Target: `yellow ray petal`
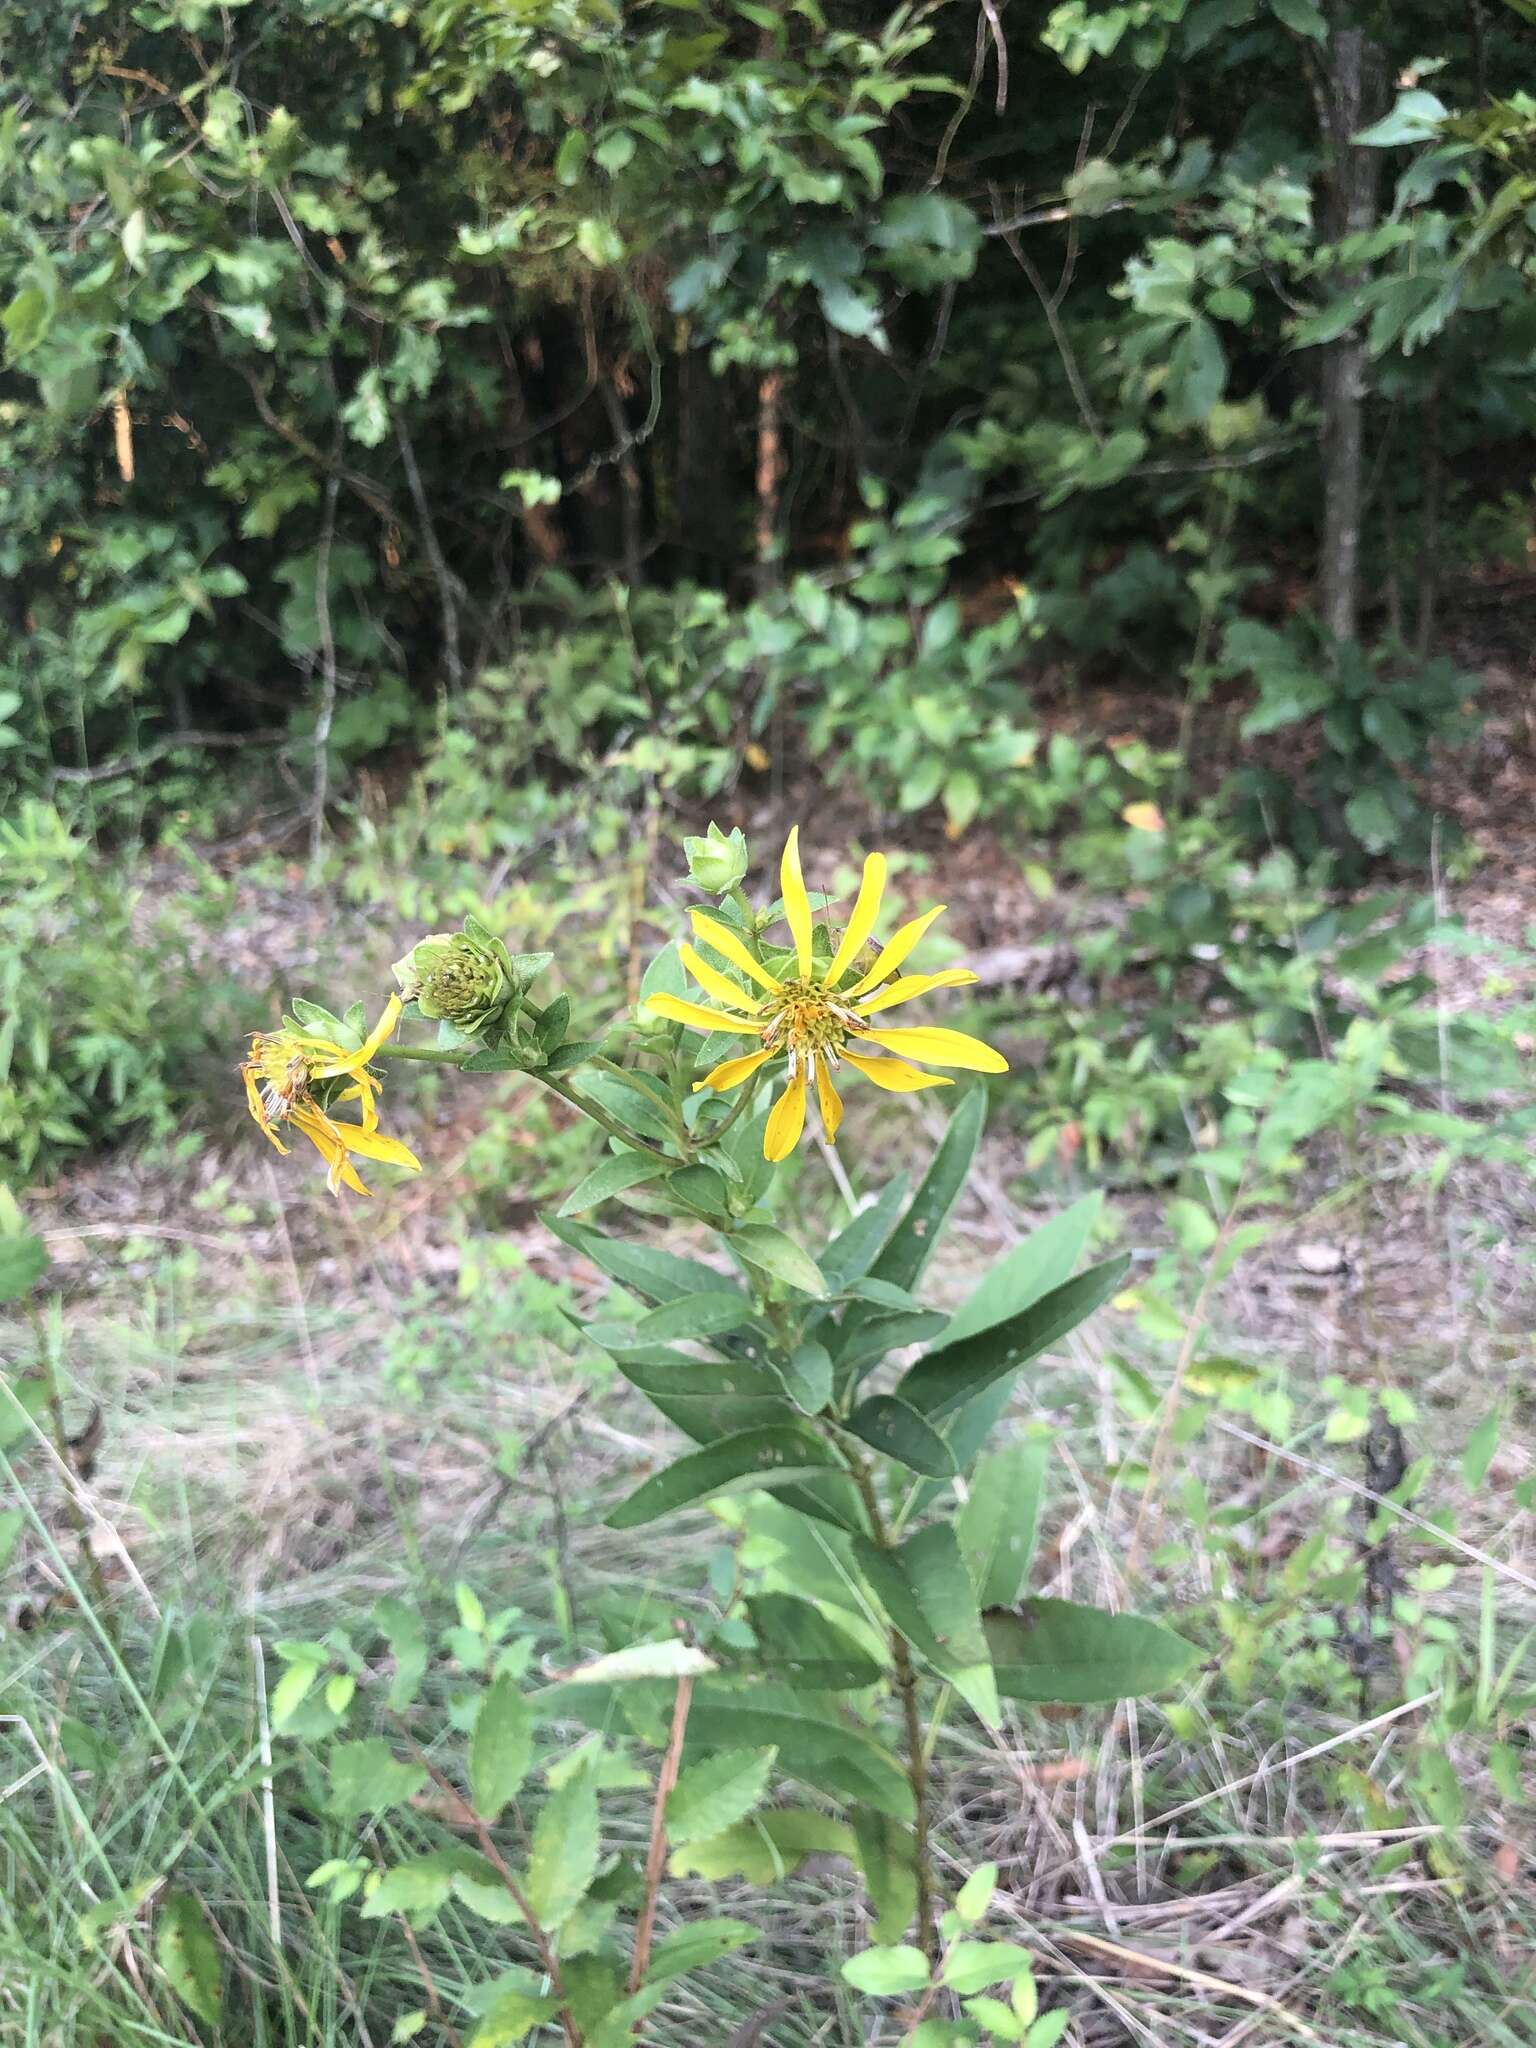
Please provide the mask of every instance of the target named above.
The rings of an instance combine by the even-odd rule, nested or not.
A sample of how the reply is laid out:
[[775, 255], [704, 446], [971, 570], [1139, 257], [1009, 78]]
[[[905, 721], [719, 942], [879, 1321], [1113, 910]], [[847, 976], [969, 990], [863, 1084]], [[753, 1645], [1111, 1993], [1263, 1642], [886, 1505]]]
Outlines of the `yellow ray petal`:
[[362, 1127], [368, 1130], [376, 1129], [379, 1122], [377, 1108], [378, 1084], [367, 1073], [360, 1073], [353, 1084], [333, 1099], [337, 1105], [355, 1100], [361, 1104], [360, 1114]]
[[332, 1127], [347, 1152], [385, 1163], [402, 1166], [414, 1171], [421, 1171], [420, 1161], [403, 1142], [376, 1130], [369, 1130], [343, 1123], [336, 1123]]
[[325, 1049], [336, 1056], [316, 1066], [313, 1071], [315, 1078], [327, 1078], [354, 1072], [367, 1065], [396, 1028], [403, 1006], [399, 995], [391, 995], [379, 1020], [361, 1048], [353, 1053], [330, 1044]]
[[367, 1197], [371, 1193], [349, 1161], [346, 1150], [335, 1135], [334, 1128], [322, 1112], [314, 1109], [300, 1109], [290, 1120], [313, 1144], [328, 1167], [327, 1182], [330, 1193], [338, 1194], [343, 1185]]
[[661, 994], [647, 998], [645, 1007], [655, 1014], [672, 1021], [680, 1022], [702, 1031], [723, 1031], [737, 1035], [759, 1035], [760, 1027], [749, 1017], [735, 1016], [671, 995]]
[[845, 993], [845, 1000], [856, 997], [873, 988], [902, 964], [946, 906], [940, 905], [900, 927], [880, 953], [869, 971]]
[[694, 1093], [706, 1088], [718, 1091], [734, 1088], [756, 1071], [773, 1056], [772, 1050], [764, 1050], [730, 1059], [719, 1064], [706, 1076], [693, 1084]]
[[816, 1069], [816, 1082], [818, 1101], [823, 1127], [829, 1142], [835, 1143], [843, 1115], [843, 1104], [831, 1080], [826, 1060], [818, 1061]]
[[691, 912], [693, 928], [696, 936], [766, 989], [776, 993], [780, 986], [768, 969], [755, 959], [744, 942], [728, 928], [699, 911]]
[[804, 883], [798, 845], [798, 825], [790, 831], [781, 859], [781, 888], [785, 916], [793, 936], [800, 979], [809, 980], [812, 968], [812, 944], [813, 914]]
[[860, 1035], [896, 1054], [937, 1065], [982, 1072], [999, 1073], [1008, 1071], [1006, 1058], [979, 1040], [964, 1033], [937, 1027], [923, 1027], [882, 1029], [871, 1026], [863, 1029]]
[[873, 930], [879, 911], [885, 886], [887, 865], [884, 855], [872, 852], [865, 861], [860, 887], [849, 922], [828, 970], [826, 985], [833, 988], [859, 954]]
[[925, 975], [904, 976], [875, 990], [858, 1002], [857, 1007], [863, 1015], [872, 1015], [883, 1009], [912, 1000], [936, 989], [968, 985], [977, 981], [978, 976], [969, 969], [956, 968]]
[[954, 1085], [948, 1077], [928, 1074], [902, 1060], [855, 1054], [845, 1048], [841, 1058], [880, 1088], [895, 1092], [912, 1092], [926, 1088]]
[[780, 1162], [793, 1151], [801, 1135], [805, 1119], [807, 1086], [803, 1071], [793, 1079], [775, 1104], [766, 1126], [764, 1138], [764, 1156], [771, 1162]]
[[692, 946], [684, 943], [679, 946], [679, 957], [688, 971], [706, 992], [717, 1000], [734, 1006], [739, 1010], [757, 1013], [761, 1005], [721, 972], [704, 960]]

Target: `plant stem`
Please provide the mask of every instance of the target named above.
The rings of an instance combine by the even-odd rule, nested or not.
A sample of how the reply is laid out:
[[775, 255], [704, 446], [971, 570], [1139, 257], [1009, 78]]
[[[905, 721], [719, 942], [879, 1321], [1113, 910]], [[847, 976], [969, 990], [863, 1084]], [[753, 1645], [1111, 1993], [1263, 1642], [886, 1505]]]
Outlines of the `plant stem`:
[[684, 1163], [651, 1142], [576, 1090], [567, 1086], [555, 1078], [534, 1070], [532, 1077], [628, 1147], [671, 1165]]
[[[507, 1068], [507, 1072], [524, 1072], [630, 1148], [671, 1164], [681, 1163], [573, 1088], [538, 1070]], [[382, 1046], [377, 1056], [451, 1067], [461, 1071], [472, 1053], [465, 1048], [410, 1047], [396, 1044]]]
[[[935, 1910], [935, 1893], [931, 1865], [929, 1774], [917, 1688], [917, 1677], [907, 1642], [894, 1625], [889, 1632], [898, 1693], [903, 1715], [907, 1753], [906, 1771], [914, 1802], [914, 1861], [916, 1881], [916, 1911], [919, 1945], [936, 1968], [941, 1954]], [[867, 1464], [861, 1457], [850, 1456], [850, 1470], [871, 1525], [874, 1539], [883, 1549], [894, 1548]]]
[[[568, 2048], [582, 2048], [581, 2036], [570, 2013], [557, 1955], [550, 1937], [538, 1919], [519, 1881], [496, 1845], [490, 1826], [476, 1814], [473, 1823], [481, 1851], [497, 1872], [528, 1928], [553, 1991], [561, 2002], [560, 2021]], [[407, 1733], [407, 1739], [418, 1761], [441, 1791], [458, 1807], [465, 1803], [454, 1784], [432, 1761], [420, 1745]]]
[[[658, 1775], [644, 1881], [644, 1899], [637, 1927], [628, 1987], [631, 1996], [643, 1986], [650, 1962], [655, 1920], [667, 1849], [665, 1821], [667, 1800], [676, 1785], [691, 1701], [693, 1682], [687, 1675], [678, 1680], [669, 1744]], [[637, 2039], [643, 2028], [643, 2018], [635, 2022], [633, 2033]]]

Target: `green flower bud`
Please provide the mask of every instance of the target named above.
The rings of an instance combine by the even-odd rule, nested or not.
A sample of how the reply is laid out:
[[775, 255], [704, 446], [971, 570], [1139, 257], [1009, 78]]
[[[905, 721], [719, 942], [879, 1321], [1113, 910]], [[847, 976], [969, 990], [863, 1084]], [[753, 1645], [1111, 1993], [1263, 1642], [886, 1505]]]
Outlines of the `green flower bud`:
[[466, 933], [433, 934], [419, 941], [393, 969], [405, 1000], [415, 1002], [422, 1017], [443, 1021], [465, 1035], [478, 1035], [493, 1023], [515, 992], [503, 950], [493, 941], [488, 943]]
[[723, 896], [739, 886], [747, 873], [749, 861], [747, 843], [741, 830], [734, 827], [728, 836], [712, 821], [705, 836], [684, 838], [683, 845], [689, 867], [688, 880], [707, 893]]

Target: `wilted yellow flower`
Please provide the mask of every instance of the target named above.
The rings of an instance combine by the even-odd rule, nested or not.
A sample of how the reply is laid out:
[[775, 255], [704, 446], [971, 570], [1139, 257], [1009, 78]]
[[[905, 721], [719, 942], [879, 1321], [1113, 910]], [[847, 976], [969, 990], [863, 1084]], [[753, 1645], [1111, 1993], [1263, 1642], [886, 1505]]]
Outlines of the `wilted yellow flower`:
[[[943, 910], [941, 905], [901, 926], [861, 973], [857, 965], [875, 929], [885, 885], [886, 861], [880, 853], [868, 856], [850, 919], [829, 960], [818, 959], [814, 949], [814, 917], [803, 879], [796, 827], [790, 834], [780, 863], [784, 913], [793, 939], [793, 955], [778, 973], [755, 956], [739, 935], [699, 910], [691, 913], [695, 936], [756, 986], [751, 994], [685, 943], [679, 953], [689, 973], [709, 995], [730, 1008], [719, 1010], [666, 994], [649, 998], [650, 1010], [697, 1030], [758, 1038], [760, 1049], [721, 1063], [695, 1087], [731, 1090], [779, 1055], [785, 1056], [788, 1084], [774, 1106], [765, 1131], [764, 1154], [772, 1162], [788, 1157], [803, 1132], [808, 1090], [814, 1086], [826, 1135], [834, 1142], [843, 1112], [832, 1074], [843, 1062], [883, 1089], [904, 1092], [951, 1084], [945, 1077], [924, 1072], [910, 1062], [986, 1072], [1007, 1072], [1007, 1060], [980, 1040], [957, 1031], [933, 1027], [889, 1028], [875, 1021], [877, 1014], [936, 989], [964, 985], [978, 978], [967, 968], [892, 978]], [[850, 1038], [881, 1051], [850, 1050]]]
[[[320, 1033], [289, 1025], [274, 1033], [252, 1035], [250, 1053], [241, 1067], [250, 1113], [281, 1154], [289, 1151], [278, 1132], [283, 1127], [296, 1129], [310, 1140], [327, 1163], [329, 1189], [338, 1195], [343, 1185], [367, 1196], [369, 1192], [351, 1162], [350, 1154], [420, 1170], [420, 1162], [402, 1142], [379, 1132], [376, 1103], [380, 1085], [368, 1065], [397, 1026], [403, 1007], [398, 997], [391, 996], [377, 1025], [359, 1048], [349, 1049]], [[359, 1103], [359, 1123], [337, 1120], [331, 1111], [351, 1100]], [[328, 1090], [324, 1106], [314, 1095], [315, 1085], [344, 1080], [351, 1084], [338, 1091]]]

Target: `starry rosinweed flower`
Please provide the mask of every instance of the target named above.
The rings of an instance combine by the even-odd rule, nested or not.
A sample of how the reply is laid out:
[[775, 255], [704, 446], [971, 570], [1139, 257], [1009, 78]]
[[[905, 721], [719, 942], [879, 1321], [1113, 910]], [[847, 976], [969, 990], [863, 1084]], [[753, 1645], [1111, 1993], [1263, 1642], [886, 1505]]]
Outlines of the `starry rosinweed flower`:
[[393, 969], [405, 1002], [414, 1001], [422, 1017], [447, 1023], [466, 1035], [477, 1035], [493, 1022], [515, 992], [511, 975], [496, 946], [463, 932], [434, 934], [420, 940]]
[[[370, 1194], [351, 1162], [354, 1155], [420, 1171], [420, 1163], [408, 1147], [378, 1130], [377, 1100], [381, 1084], [370, 1070], [370, 1062], [393, 1032], [403, 1011], [400, 998], [391, 996], [377, 1025], [358, 1048], [347, 1048], [334, 1039], [290, 1020], [277, 1032], [252, 1034], [249, 1054], [240, 1067], [251, 1115], [281, 1154], [289, 1151], [281, 1132], [295, 1129], [309, 1139], [327, 1163], [329, 1190], [338, 1195], [343, 1186], [365, 1195]], [[359, 1104], [359, 1121], [337, 1118], [332, 1111], [353, 1100]]]
[[942, 1067], [996, 1073], [1008, 1071], [1005, 1058], [980, 1040], [958, 1031], [929, 1026], [889, 1027], [877, 1021], [882, 1012], [936, 989], [966, 985], [978, 977], [961, 967], [924, 975], [896, 974], [945, 906], [938, 906], [901, 926], [860, 971], [879, 915], [887, 875], [884, 855], [870, 854], [846, 929], [824, 968], [813, 951], [814, 917], [801, 870], [797, 827], [790, 832], [780, 864], [783, 907], [793, 942], [793, 958], [778, 972], [757, 958], [741, 935], [699, 910], [691, 913], [695, 937], [752, 984], [736, 982], [687, 943], [678, 948], [684, 965], [703, 991], [725, 1007], [715, 1009], [681, 997], [659, 994], [648, 999], [652, 1012], [697, 1030], [757, 1038], [758, 1049], [719, 1063], [695, 1088], [731, 1090], [780, 1057], [785, 1060], [787, 1083], [768, 1118], [763, 1153], [773, 1162], [791, 1154], [804, 1129], [808, 1092], [814, 1087], [825, 1132], [834, 1142], [844, 1109], [832, 1076], [844, 1064], [881, 1088], [901, 1093], [950, 1084], [947, 1077], [922, 1071], [913, 1060]]

